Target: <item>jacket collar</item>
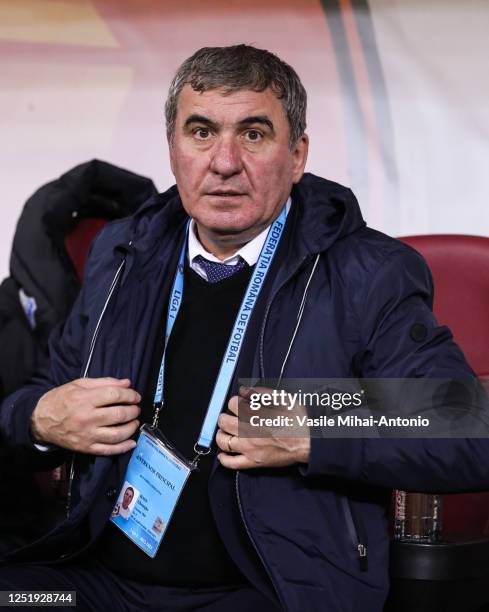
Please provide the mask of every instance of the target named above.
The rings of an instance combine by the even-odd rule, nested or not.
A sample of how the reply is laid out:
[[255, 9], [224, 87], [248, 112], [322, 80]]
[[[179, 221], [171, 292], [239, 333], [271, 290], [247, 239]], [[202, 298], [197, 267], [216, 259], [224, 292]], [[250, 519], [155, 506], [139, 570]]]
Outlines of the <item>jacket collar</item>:
[[302, 241], [304, 250], [311, 254], [316, 254], [324, 251], [337, 241], [365, 226], [363, 218], [357, 201], [351, 190], [337, 183], [306, 173], [301, 180], [292, 190], [292, 195], [295, 205], [299, 207], [297, 231]]

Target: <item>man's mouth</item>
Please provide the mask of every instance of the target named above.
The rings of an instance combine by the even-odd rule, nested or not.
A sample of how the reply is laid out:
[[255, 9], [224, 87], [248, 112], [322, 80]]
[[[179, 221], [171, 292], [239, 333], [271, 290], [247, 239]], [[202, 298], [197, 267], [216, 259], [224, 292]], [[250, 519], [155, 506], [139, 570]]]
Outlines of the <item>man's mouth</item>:
[[215, 190], [217, 191], [210, 192], [206, 195], [218, 196], [222, 197], [239, 196], [245, 195], [244, 193], [232, 190], [225, 190], [227, 191], [221, 190]]

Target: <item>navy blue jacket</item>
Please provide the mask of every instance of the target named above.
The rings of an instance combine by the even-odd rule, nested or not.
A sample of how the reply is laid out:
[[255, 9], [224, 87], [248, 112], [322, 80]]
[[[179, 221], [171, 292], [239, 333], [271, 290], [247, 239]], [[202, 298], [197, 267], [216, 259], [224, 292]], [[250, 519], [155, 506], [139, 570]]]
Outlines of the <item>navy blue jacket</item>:
[[[244, 471], [236, 475], [216, 465], [208, 485], [211, 504], [220, 534], [234, 561], [258, 588], [276, 594], [286, 610], [381, 611], [388, 589], [387, 507], [391, 488], [431, 491], [470, 490], [489, 486], [486, 440], [312, 439], [308, 466]], [[254, 356], [250, 376], [277, 377], [293, 332], [302, 297], [317, 254], [321, 254], [307, 294], [306, 308], [283, 375], [290, 378], [395, 377], [463, 377], [474, 376], [447, 328], [438, 325], [431, 311], [432, 280], [422, 257], [406, 245], [366, 227], [352, 192], [341, 186], [307, 173], [293, 191], [293, 214], [289, 214], [290, 238], [284, 248], [279, 270], [269, 284], [262, 321], [256, 334], [244, 341]], [[169, 293], [187, 219], [175, 187], [149, 201], [134, 216], [108, 224], [92, 247], [81, 294], [65, 324], [51, 336], [51, 369], [5, 401], [0, 414], [2, 431], [26, 462], [46, 466], [60, 462], [64, 452], [39, 453], [29, 437], [29, 418], [39, 397], [49, 389], [80, 377], [88, 357], [91, 339], [117, 267], [125, 259], [123, 274], [105, 314], [88, 376], [130, 377], [136, 390], [144, 389], [148, 340], [161, 298]], [[55, 560], [67, 557], [98, 537], [108, 519], [122, 476], [117, 470], [117, 458], [83, 456], [75, 460], [72, 508], [69, 518], [39, 541], [13, 555], [13, 559]], [[421, 324], [428, 330], [424, 339], [409, 334], [414, 324]], [[242, 544], [243, 522], [257, 555]]]

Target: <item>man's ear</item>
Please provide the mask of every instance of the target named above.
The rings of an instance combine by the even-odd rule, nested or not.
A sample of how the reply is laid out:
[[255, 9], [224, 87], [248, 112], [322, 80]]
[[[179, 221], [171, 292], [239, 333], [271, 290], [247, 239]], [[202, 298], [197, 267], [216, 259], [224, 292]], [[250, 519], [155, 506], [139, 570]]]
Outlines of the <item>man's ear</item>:
[[293, 183], [295, 184], [299, 182], [303, 174], [307, 159], [308, 154], [309, 142], [309, 137], [305, 132], [298, 140], [292, 153], [293, 157]]
[[168, 147], [169, 157], [171, 170], [173, 175], [175, 175], [174, 169], [173, 158], [173, 145], [170, 133], [170, 132], [167, 128], [166, 132], [166, 136]]

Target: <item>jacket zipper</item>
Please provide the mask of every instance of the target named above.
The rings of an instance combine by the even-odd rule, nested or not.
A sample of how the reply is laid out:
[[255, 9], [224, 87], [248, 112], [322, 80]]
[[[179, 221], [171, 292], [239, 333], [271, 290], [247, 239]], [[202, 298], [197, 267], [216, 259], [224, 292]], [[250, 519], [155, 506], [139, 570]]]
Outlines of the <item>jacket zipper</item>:
[[272, 574], [263, 557], [257, 545], [254, 540], [245, 518], [243, 508], [241, 502], [239, 488], [239, 471], [236, 472], [235, 486], [237, 501], [241, 519], [248, 537], [264, 568], [268, 575], [278, 599], [283, 609], [286, 610], [287, 608], [279, 590], [273, 578]]
[[341, 495], [340, 500], [344, 515], [348, 533], [352, 544], [356, 552], [361, 571], [366, 571], [368, 568], [368, 549], [366, 541], [363, 542], [356, 524], [350, 502], [346, 496]]
[[[107, 294], [103, 307], [92, 335], [89, 347], [89, 353], [83, 371], [82, 378], [86, 378], [90, 367], [103, 318], [110, 302], [115, 289], [124, 269], [126, 261], [126, 255], [123, 259], [115, 273]], [[66, 518], [70, 517], [72, 497], [72, 490], [75, 473], [75, 465], [76, 453], [73, 451], [71, 458], [67, 491], [66, 502]], [[132, 241], [128, 243], [131, 247]]]
[[[366, 538], [361, 538], [353, 514], [349, 500], [345, 496], [341, 496], [341, 503], [350, 539], [356, 552], [361, 570], [365, 572], [368, 568], [368, 550]], [[264, 337], [265, 329], [270, 309], [273, 301], [278, 293], [282, 288], [301, 268], [303, 264], [309, 257], [305, 255], [294, 272], [289, 275], [273, 294], [268, 302], [260, 332], [260, 348], [259, 352], [260, 362], [260, 371], [262, 378], [265, 378], [264, 365]], [[302, 315], [305, 300], [309, 284], [316, 267], [320, 255], [318, 255], [306, 287], [300, 310], [298, 314], [298, 325]], [[256, 550], [258, 550], [252, 539], [250, 532], [246, 525], [240, 502], [237, 473], [236, 478], [236, 485], [239, 505], [242, 518], [249, 536]], [[280, 378], [281, 378], [287, 358], [289, 353], [287, 353], [282, 369]], [[289, 351], [295, 337], [295, 331], [289, 347]], [[266, 566], [263, 558], [259, 555], [264, 565]]]
[[[284, 610], [288, 609], [275, 583], [271, 572], [255, 541], [254, 540], [245, 518], [243, 508], [241, 502], [239, 490], [239, 470], [236, 474], [235, 484], [237, 501], [240, 514], [242, 521], [249, 539], [253, 546], [262, 564], [266, 571], [273, 586], [278, 599]], [[269, 312], [273, 301], [280, 290], [301, 267], [308, 256], [305, 255], [294, 271], [284, 280], [271, 297], [266, 308], [260, 332], [260, 348], [259, 352], [260, 358], [260, 368], [263, 379], [264, 377], [263, 345], [264, 343], [264, 333]], [[319, 258], [319, 254], [308, 281], [304, 294], [301, 306], [298, 315], [298, 324], [299, 326], [302, 315], [305, 299], [311, 278], [314, 273]], [[281, 369], [283, 370], [288, 354], [288, 352]], [[289, 349], [289, 351], [295, 337], [295, 331]]]

